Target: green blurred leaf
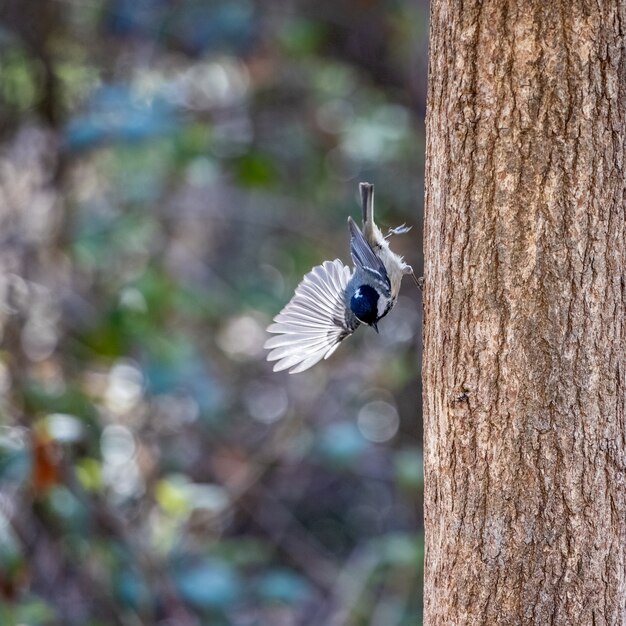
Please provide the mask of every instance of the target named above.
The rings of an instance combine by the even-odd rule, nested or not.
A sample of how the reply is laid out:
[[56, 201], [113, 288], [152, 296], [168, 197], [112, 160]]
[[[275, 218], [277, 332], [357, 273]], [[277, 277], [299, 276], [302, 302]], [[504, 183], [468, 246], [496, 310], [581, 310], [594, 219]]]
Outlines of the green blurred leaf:
[[423, 460], [422, 453], [420, 448], [409, 448], [395, 452], [393, 461], [396, 478], [400, 486], [408, 490], [419, 491], [423, 488], [424, 477], [423, 476]]
[[39, 94], [42, 69], [36, 61], [16, 46], [11, 46], [6, 49], [0, 49], [0, 101], [7, 107], [25, 111], [33, 107]]
[[277, 182], [278, 174], [274, 163], [269, 156], [258, 152], [250, 152], [239, 158], [236, 162], [236, 170], [239, 183], [246, 187], [270, 187]]
[[21, 600], [16, 605], [0, 604], [0, 624], [12, 625], [37, 626], [51, 626], [55, 621], [55, 613], [52, 607], [43, 601], [30, 597]]
[[384, 560], [389, 564], [401, 566], [414, 567], [421, 570], [424, 556], [423, 535], [414, 535], [402, 533], [396, 533], [388, 535], [381, 540], [381, 548]]
[[280, 34], [280, 42], [284, 49], [285, 54], [289, 56], [303, 56], [314, 55], [322, 45], [326, 37], [326, 29], [323, 22], [300, 18], [292, 18], [286, 22]]
[[97, 412], [90, 398], [77, 386], [69, 385], [58, 391], [53, 391], [38, 382], [33, 381], [23, 387], [22, 391], [25, 404], [29, 411], [33, 413], [55, 413], [72, 415], [82, 419], [89, 424], [94, 422], [97, 418]]
[[217, 544], [211, 548], [211, 555], [224, 560], [237, 567], [246, 567], [265, 564], [269, 561], [275, 550], [275, 546], [271, 543], [249, 536], [239, 536], [231, 538], [224, 538]]
[[155, 498], [158, 503], [168, 515], [177, 518], [187, 515], [191, 510], [193, 505], [189, 500], [188, 494], [184, 487], [185, 485], [176, 480], [161, 479], [157, 484], [155, 488]]
[[81, 458], [76, 463], [76, 474], [79, 481], [85, 490], [96, 492], [102, 487], [102, 468], [101, 463], [99, 460], [91, 458]]

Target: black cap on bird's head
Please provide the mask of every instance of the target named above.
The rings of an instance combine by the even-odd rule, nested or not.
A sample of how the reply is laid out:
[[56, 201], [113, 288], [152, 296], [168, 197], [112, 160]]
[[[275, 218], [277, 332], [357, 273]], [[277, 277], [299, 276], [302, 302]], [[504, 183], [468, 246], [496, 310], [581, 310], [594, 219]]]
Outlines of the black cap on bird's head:
[[373, 287], [365, 284], [360, 286], [354, 293], [351, 298], [349, 304], [351, 310], [358, 320], [366, 324], [372, 326], [378, 332], [376, 321], [377, 322], [379, 318], [378, 311], [378, 305], [379, 295]]

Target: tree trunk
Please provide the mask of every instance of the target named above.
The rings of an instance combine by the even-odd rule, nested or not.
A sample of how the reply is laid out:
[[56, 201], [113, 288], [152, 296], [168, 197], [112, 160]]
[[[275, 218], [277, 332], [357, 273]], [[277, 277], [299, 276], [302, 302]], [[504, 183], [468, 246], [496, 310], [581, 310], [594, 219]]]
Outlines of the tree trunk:
[[569, 626], [626, 625], [626, 347], [626, 250], [624, 157], [626, 136], [626, 0], [432, 0], [426, 174], [424, 407], [425, 421], [425, 625], [547, 624]]

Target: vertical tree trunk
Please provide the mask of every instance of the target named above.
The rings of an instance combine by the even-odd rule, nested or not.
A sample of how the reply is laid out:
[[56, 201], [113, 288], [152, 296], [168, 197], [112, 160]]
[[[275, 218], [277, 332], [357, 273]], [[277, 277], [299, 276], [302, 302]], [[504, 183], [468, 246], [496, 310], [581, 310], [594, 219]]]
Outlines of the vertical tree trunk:
[[425, 317], [424, 385], [426, 497], [425, 625], [550, 624], [568, 626], [626, 625], [626, 276], [625, 171], [626, 111], [625, 0], [432, 0], [431, 57], [427, 125]]

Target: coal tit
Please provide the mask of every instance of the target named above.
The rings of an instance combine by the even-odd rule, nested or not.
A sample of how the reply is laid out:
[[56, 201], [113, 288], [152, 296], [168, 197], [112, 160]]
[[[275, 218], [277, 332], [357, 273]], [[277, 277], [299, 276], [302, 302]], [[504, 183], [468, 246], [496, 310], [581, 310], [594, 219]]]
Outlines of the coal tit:
[[268, 332], [277, 334], [265, 343], [265, 348], [270, 350], [267, 361], [277, 361], [273, 371], [289, 369], [290, 373], [302, 372], [331, 355], [343, 340], [354, 332], [362, 323], [370, 326], [378, 332], [377, 324], [393, 307], [396, 303], [403, 275], [410, 274], [418, 282], [412, 269], [401, 257], [390, 250], [388, 240], [391, 235], [408, 232], [411, 227], [401, 226], [391, 230], [385, 237], [374, 221], [374, 185], [361, 182], [360, 190], [363, 213], [363, 226], [360, 230], [351, 217], [348, 218], [351, 254], [354, 265], [353, 271], [340, 260], [326, 261], [306, 274], [297, 288], [292, 299], [274, 319], [274, 323], [268, 327]]

